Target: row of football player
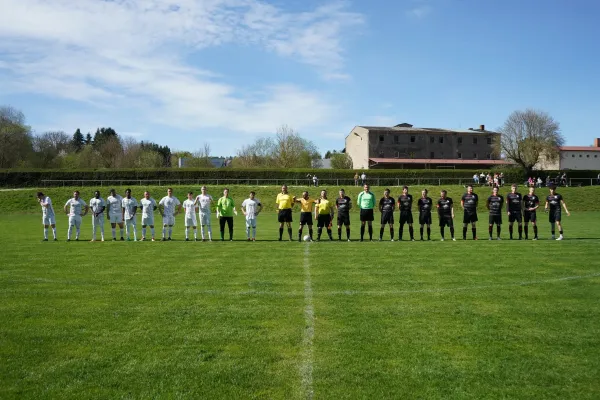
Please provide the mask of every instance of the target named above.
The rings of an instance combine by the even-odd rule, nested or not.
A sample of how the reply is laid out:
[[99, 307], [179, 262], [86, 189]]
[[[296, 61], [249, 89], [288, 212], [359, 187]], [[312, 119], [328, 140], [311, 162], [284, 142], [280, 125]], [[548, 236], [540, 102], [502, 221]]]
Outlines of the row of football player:
[[[308, 192], [304, 192], [300, 200], [289, 193], [285, 184], [276, 200], [280, 225], [279, 240], [282, 240], [283, 226], [287, 223], [291, 241], [292, 206], [296, 203], [301, 203], [300, 225], [297, 238], [301, 241], [304, 224], [308, 226], [309, 234], [307, 239], [312, 240], [312, 213], [314, 204], [314, 217], [317, 222], [319, 240], [324, 227], [332, 240], [331, 226], [337, 209], [338, 240], [341, 239], [342, 226], [346, 226], [346, 237], [350, 241], [350, 210], [353, 204], [342, 188], [336, 201], [327, 200], [327, 191], [322, 190], [319, 199], [310, 199]], [[123, 224], [126, 229], [128, 241], [130, 229], [136, 241], [136, 212], [139, 204], [131, 195], [131, 191], [127, 190], [123, 199], [113, 189], [105, 204], [98, 191], [89, 203], [92, 210], [93, 240], [95, 240], [97, 228], [100, 228], [103, 241], [103, 211], [107, 209], [107, 219], [111, 221], [113, 240], [116, 240], [116, 226], [120, 226], [123, 241]], [[150, 226], [154, 241], [154, 210], [158, 208], [163, 218], [163, 240], [170, 240], [175, 217], [181, 210], [182, 206], [178, 199], [172, 195], [172, 189], [168, 189], [166, 196], [157, 204], [147, 191], [140, 203], [142, 210], [142, 240], [146, 240], [146, 226]], [[529, 195], [523, 196], [517, 192], [517, 186], [513, 185], [506, 199], [508, 210], [511, 240], [513, 235], [513, 222], [518, 222], [520, 240], [522, 236], [522, 220], [525, 219], [525, 238], [528, 239], [528, 222], [532, 223], [534, 230], [534, 240], [538, 239], [536, 211], [539, 206], [539, 199], [535, 193], [535, 188], [529, 188]], [[210, 206], [214, 199], [206, 193], [206, 187], [201, 188], [202, 193], [194, 199], [192, 192], [188, 193], [188, 199], [182, 204], [185, 211], [186, 240], [190, 227], [194, 232], [194, 239], [197, 239], [195, 212], [199, 211], [202, 239], [205, 240], [204, 227], [208, 229], [208, 237], [211, 241]], [[476, 230], [478, 197], [470, 185], [461, 199], [461, 205], [464, 211], [463, 226], [463, 239], [466, 239], [468, 224], [472, 224], [473, 239], [477, 239]], [[82, 216], [87, 214], [89, 208], [76, 191], [63, 208], [69, 216], [68, 241], [74, 227], [78, 240]], [[372, 241], [372, 226], [375, 197], [365, 184], [364, 189], [358, 196], [361, 224], [361, 241], [364, 238], [366, 224]], [[217, 217], [220, 223], [221, 239], [224, 240], [224, 226], [228, 224], [231, 241], [233, 234], [233, 216], [238, 214], [226, 188], [223, 195], [217, 203]], [[263, 206], [252, 191], [250, 197], [241, 204], [246, 220], [246, 233], [248, 241], [256, 238], [256, 218]], [[440, 217], [440, 233], [444, 241], [444, 227], [448, 226], [454, 240], [454, 212], [453, 201], [443, 190], [436, 206]], [[402, 240], [404, 225], [408, 224], [411, 240], [414, 240], [412, 209], [413, 199], [405, 185], [402, 195], [397, 198], [400, 211], [400, 230], [398, 239]], [[497, 238], [499, 239], [502, 220], [501, 211], [505, 201], [495, 187], [486, 204], [489, 211], [489, 234], [492, 239], [493, 225], [497, 225]], [[387, 188], [379, 202], [381, 217], [380, 240], [382, 240], [385, 226], [390, 225], [390, 234], [393, 241], [394, 212], [396, 203]], [[550, 220], [554, 239], [554, 224], [558, 225], [560, 234], [558, 239], [562, 241], [561, 204], [570, 215], [561, 196], [551, 186], [550, 194], [546, 199], [546, 210], [550, 209]], [[427, 226], [427, 237], [430, 241], [431, 210], [433, 202], [424, 189], [418, 202], [421, 239], [423, 241], [424, 227]], [[54, 216], [51, 200], [40, 192], [37, 197], [43, 209], [44, 240], [47, 240], [48, 227], [52, 226], [55, 239], [56, 235]]]
[[[104, 242], [104, 212], [111, 225], [113, 242], [117, 240], [116, 229], [118, 225], [120, 232], [120, 240], [132, 240], [137, 241], [137, 210], [142, 209], [142, 241], [146, 239], [147, 228], [150, 228], [151, 240], [155, 242], [155, 232], [154, 213], [157, 209], [162, 217], [162, 240], [167, 241], [171, 239], [175, 218], [183, 209], [185, 213], [185, 230], [186, 240], [190, 240], [188, 231], [193, 230], [193, 238], [197, 241], [197, 227], [196, 212], [200, 218], [202, 240], [205, 240], [205, 229], [206, 227], [208, 240], [212, 240], [211, 217], [211, 205], [214, 201], [212, 197], [206, 193], [206, 187], [202, 187], [201, 194], [195, 197], [193, 192], [189, 192], [186, 200], [182, 203], [174, 196], [171, 187], [167, 191], [167, 195], [158, 202], [150, 196], [150, 192], [146, 191], [143, 199], [138, 202], [131, 194], [131, 189], [126, 189], [124, 197], [118, 195], [114, 189], [110, 189], [110, 194], [105, 201], [98, 190], [89, 202], [89, 206], [80, 196], [79, 191], [74, 191], [73, 196], [64, 205], [64, 211], [69, 217], [67, 237], [67, 241], [71, 240], [73, 230], [75, 230], [75, 240], [79, 240], [82, 218], [91, 212], [92, 218], [92, 241], [96, 241], [98, 229], [100, 233], [100, 240]], [[224, 230], [226, 223], [230, 229], [230, 240], [233, 233], [233, 216], [238, 214], [233, 200], [229, 195], [229, 189], [224, 189], [224, 195], [217, 201], [217, 217], [220, 223], [221, 239], [224, 240]], [[255, 193], [251, 192], [250, 197], [241, 204], [242, 211], [247, 218], [247, 233], [249, 240], [254, 240], [256, 236], [256, 217], [262, 209], [260, 201], [254, 197]], [[48, 231], [51, 226], [55, 241], [56, 239], [56, 216], [51, 199], [42, 192], [37, 192], [37, 198], [42, 208], [44, 231], [44, 241], [48, 241]], [[250, 227], [254, 231], [250, 238]]]

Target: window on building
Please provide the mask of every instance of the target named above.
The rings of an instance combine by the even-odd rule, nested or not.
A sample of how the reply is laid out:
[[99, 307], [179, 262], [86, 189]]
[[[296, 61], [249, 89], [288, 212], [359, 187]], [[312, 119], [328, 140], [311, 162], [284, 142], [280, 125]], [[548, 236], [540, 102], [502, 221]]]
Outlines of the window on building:
[[399, 151], [395, 151], [394, 155], [396, 159], [397, 158], [400, 158], [400, 153]]
[[586, 155], [587, 158], [589, 158], [589, 155]]
[[462, 137], [458, 137], [457, 139], [457, 143], [460, 144], [462, 144], [462, 139], [463, 141]]
[[385, 155], [384, 151], [380, 150], [382, 151], [379, 151], [379, 157], [384, 157]]
[[597, 155], [594, 155], [594, 158], [597, 158]]
[[489, 137], [487, 139], [487, 144], [490, 145], [492, 144], [492, 139], [493, 138]]
[[379, 140], [380, 142], [384, 142], [384, 135], [379, 135]]
[[457, 158], [460, 159], [462, 159], [462, 153], [458, 152], [457, 154]]
[[410, 142], [413, 143], [416, 141], [416, 136], [411, 136], [410, 138]]
[[582, 155], [580, 153], [579, 157], [582, 158]]
[[473, 153], [473, 159], [477, 159], [478, 158], [477, 153]]
[[486, 159], [491, 159], [491, 154], [489, 153], [487, 153], [486, 157], [488, 158]]
[[477, 139], [475, 136], [473, 139], [473, 144], [477, 144]]
[[433, 159], [434, 157], [434, 152], [430, 152], [430, 158]]
[[435, 141], [435, 137], [431, 136], [430, 139], [430, 143], [434, 143]]
[[444, 138], [445, 137], [441, 136], [439, 138], [439, 143], [443, 143], [444, 142]]
[[575, 156], [573, 153], [572, 155], [573, 159]]

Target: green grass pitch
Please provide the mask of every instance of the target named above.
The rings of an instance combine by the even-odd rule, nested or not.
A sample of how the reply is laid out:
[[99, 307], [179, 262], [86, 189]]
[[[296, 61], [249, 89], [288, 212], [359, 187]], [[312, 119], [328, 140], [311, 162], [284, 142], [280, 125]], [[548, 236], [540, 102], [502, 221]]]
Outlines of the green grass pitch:
[[[539, 213], [541, 241], [509, 241], [506, 217], [501, 241], [461, 239], [461, 212], [457, 210], [457, 241], [440, 242], [435, 218], [431, 242], [277, 242], [277, 220], [271, 208], [258, 218], [258, 243], [244, 242], [243, 217], [235, 218], [235, 242], [183, 242], [183, 220], [178, 217], [173, 243], [90, 242], [91, 217], [84, 218], [81, 241], [66, 243], [67, 216], [58, 215], [59, 242], [42, 243], [41, 216], [35, 203], [29, 205], [31, 194], [0, 192], [0, 246], [0, 398], [60, 399], [125, 398], [405, 399], [412, 398], [453, 399], [598, 399], [600, 395], [600, 213], [574, 203], [575, 189], [564, 194], [573, 216], [564, 218], [565, 242], [550, 241], [547, 214]], [[478, 237], [487, 239], [487, 215], [480, 211]], [[358, 215], [352, 214], [352, 237], [359, 238]], [[62, 205], [65, 190], [51, 192], [56, 205]], [[241, 202], [245, 187], [233, 190]], [[294, 239], [299, 217], [295, 212]], [[215, 237], [219, 230], [213, 217]]]

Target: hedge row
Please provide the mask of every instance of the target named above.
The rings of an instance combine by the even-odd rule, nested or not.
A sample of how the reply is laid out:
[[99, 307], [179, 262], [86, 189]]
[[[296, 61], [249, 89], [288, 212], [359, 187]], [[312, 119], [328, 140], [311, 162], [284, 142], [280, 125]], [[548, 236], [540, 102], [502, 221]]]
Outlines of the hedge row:
[[[0, 187], [24, 187], [63, 186], [61, 182], [48, 183], [43, 181], [51, 180], [60, 181], [121, 181], [130, 182], [150, 180], [160, 181], [165, 184], [174, 184], [180, 181], [224, 179], [225, 180], [238, 180], [234, 183], [244, 184], [243, 180], [253, 183], [257, 180], [280, 180], [271, 184], [279, 184], [285, 180], [306, 180], [308, 174], [315, 173], [321, 182], [330, 182], [334, 180], [342, 180], [351, 182], [355, 173], [360, 171], [321, 169], [233, 169], [229, 168], [209, 169], [185, 169], [171, 168], [169, 169], [120, 169], [96, 170], [0, 170]], [[475, 174], [483, 171], [434, 169], [436, 170], [365, 170], [369, 182], [381, 178], [381, 184], [392, 185], [398, 182], [405, 183], [413, 183], [419, 180], [434, 180], [439, 179], [456, 182], [457, 179], [469, 179]], [[523, 171], [516, 169], [503, 169], [506, 182], [520, 182], [524, 181]], [[591, 178], [596, 177], [598, 171], [570, 171], [569, 178]], [[553, 177], [557, 175], [558, 171], [549, 171], [541, 175], [548, 173]], [[67, 182], [67, 186], [77, 186], [77, 184], [71, 185]]]

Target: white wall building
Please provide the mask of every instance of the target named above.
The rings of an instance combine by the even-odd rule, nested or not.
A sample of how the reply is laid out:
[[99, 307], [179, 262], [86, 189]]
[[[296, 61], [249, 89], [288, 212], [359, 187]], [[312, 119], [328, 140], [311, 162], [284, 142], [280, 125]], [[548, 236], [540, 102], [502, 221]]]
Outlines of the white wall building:
[[536, 165], [536, 169], [541, 170], [600, 170], [600, 139], [594, 139], [594, 146], [584, 147], [586, 146], [563, 146], [559, 148], [560, 154], [559, 159], [553, 162], [542, 161]]

